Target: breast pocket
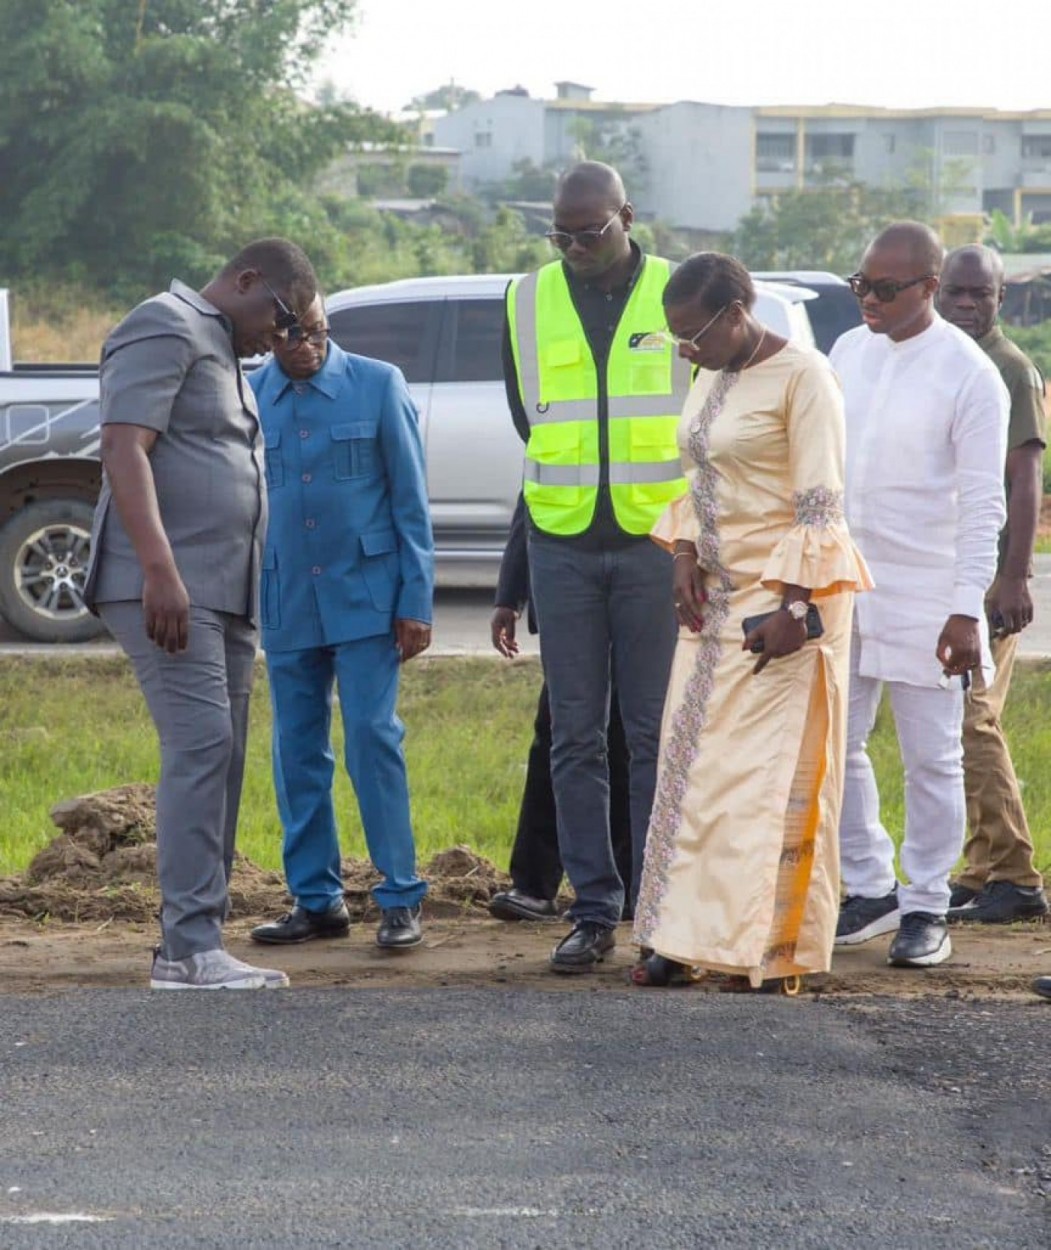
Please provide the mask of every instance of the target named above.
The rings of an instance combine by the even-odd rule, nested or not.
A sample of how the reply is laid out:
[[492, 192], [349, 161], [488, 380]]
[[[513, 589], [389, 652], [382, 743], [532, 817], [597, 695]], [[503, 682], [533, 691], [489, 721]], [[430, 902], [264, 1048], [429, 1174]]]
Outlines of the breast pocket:
[[332, 425], [331, 436], [334, 452], [334, 476], [337, 481], [372, 475], [377, 469], [377, 424], [369, 422], [356, 422]]
[[273, 489], [284, 485], [284, 467], [281, 452], [281, 430], [264, 431], [265, 478], [268, 489]]

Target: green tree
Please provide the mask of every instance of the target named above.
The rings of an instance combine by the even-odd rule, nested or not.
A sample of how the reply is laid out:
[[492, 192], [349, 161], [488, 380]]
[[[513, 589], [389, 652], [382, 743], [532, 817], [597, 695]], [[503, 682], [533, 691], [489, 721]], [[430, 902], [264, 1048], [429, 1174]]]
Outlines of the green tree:
[[389, 139], [400, 132], [374, 115], [342, 102], [314, 108], [298, 95], [326, 42], [352, 22], [356, 0], [35, 0], [0, 0], [0, 221], [0, 271], [7, 279], [58, 274], [126, 299], [163, 285], [175, 271], [191, 282], [207, 279], [217, 262], [253, 235], [272, 232], [293, 236], [324, 264], [338, 264], [342, 241], [308, 191], [312, 178], [343, 146], [371, 138]]
[[846, 185], [823, 186], [812, 190], [791, 190], [757, 203], [740, 221], [732, 237], [731, 250], [752, 269], [813, 269], [844, 273], [854, 271], [870, 239], [891, 221], [923, 216], [922, 192], [913, 188], [877, 188], [853, 181]]
[[476, 91], [467, 89], [451, 81], [441, 87], [414, 97], [407, 107], [411, 110], [423, 111], [438, 110], [454, 111], [467, 105], [481, 100], [481, 95]]
[[448, 183], [448, 170], [440, 166], [421, 164], [411, 164], [408, 169], [406, 179], [407, 188], [411, 196], [420, 199], [431, 199], [440, 195], [446, 190]]

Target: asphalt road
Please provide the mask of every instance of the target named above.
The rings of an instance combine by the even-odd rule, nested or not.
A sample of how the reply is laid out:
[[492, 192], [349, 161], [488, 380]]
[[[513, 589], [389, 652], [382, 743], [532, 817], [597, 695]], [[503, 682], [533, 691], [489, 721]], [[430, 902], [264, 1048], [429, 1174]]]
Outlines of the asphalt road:
[[[489, 620], [492, 604], [492, 593], [488, 591], [447, 590], [438, 592], [435, 607], [434, 640], [430, 654], [494, 654], [489, 635]], [[1035, 621], [1021, 636], [1020, 655], [1031, 658], [1051, 658], [1051, 555], [1036, 556], [1036, 573], [1032, 585], [1035, 607]], [[74, 648], [56, 647], [49, 648], [26, 643], [0, 618], [0, 654], [47, 650], [55, 652], [80, 651], [99, 647], [98, 642]], [[520, 623], [519, 638], [522, 654], [538, 654], [537, 639], [528, 634], [523, 619]]]
[[5, 1250], [69, 1247], [111, 1250], [254, 1247], [598, 1248], [883, 1248], [895, 1250], [1046, 1250], [1051, 1241], [1051, 1126], [1047, 1006], [944, 1001], [830, 1003], [669, 991], [590, 994], [584, 984], [578, 993], [471, 991], [291, 991], [258, 994], [166, 995], [124, 990], [3, 999], [0, 1008], [0, 1246]]

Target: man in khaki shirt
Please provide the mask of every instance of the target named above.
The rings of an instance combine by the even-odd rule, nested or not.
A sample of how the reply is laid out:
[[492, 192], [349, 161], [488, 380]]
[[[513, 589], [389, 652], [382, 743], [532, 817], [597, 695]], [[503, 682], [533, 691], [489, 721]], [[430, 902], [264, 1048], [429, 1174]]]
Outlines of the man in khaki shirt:
[[969, 836], [965, 846], [966, 867], [953, 884], [949, 921], [999, 924], [1042, 917], [1049, 910], [1041, 875], [1034, 865], [1032, 844], [1018, 784], [1000, 720], [1008, 691], [1020, 632], [1033, 621], [1033, 606], [1028, 587], [1042, 492], [1042, 459], [1047, 437], [1043, 379], [1034, 365], [995, 323], [1005, 290], [1003, 265], [998, 253], [984, 247], [967, 245], [950, 253], [943, 264], [937, 304], [942, 316], [974, 339], [998, 368], [1011, 397], [1006, 463], [1007, 523], [1001, 535], [997, 573], [985, 599], [997, 675], [988, 686], [976, 670], [972, 696], [966, 710], [963, 731], [965, 782]]

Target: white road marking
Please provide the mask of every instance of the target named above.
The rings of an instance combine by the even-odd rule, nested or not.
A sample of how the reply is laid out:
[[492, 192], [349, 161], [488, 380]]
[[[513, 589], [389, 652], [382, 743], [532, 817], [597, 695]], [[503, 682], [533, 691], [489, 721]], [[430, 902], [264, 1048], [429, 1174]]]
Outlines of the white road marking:
[[0, 1215], [0, 1224], [29, 1225], [43, 1224], [58, 1225], [81, 1223], [98, 1223], [112, 1221], [114, 1216], [104, 1216], [81, 1213], [57, 1213], [35, 1212], [10, 1216]]
[[491, 1218], [514, 1217], [537, 1218], [553, 1218], [559, 1215], [558, 1210], [547, 1210], [529, 1207], [506, 1207], [484, 1208], [463, 1207], [451, 1209], [450, 1214], [467, 1218]]

